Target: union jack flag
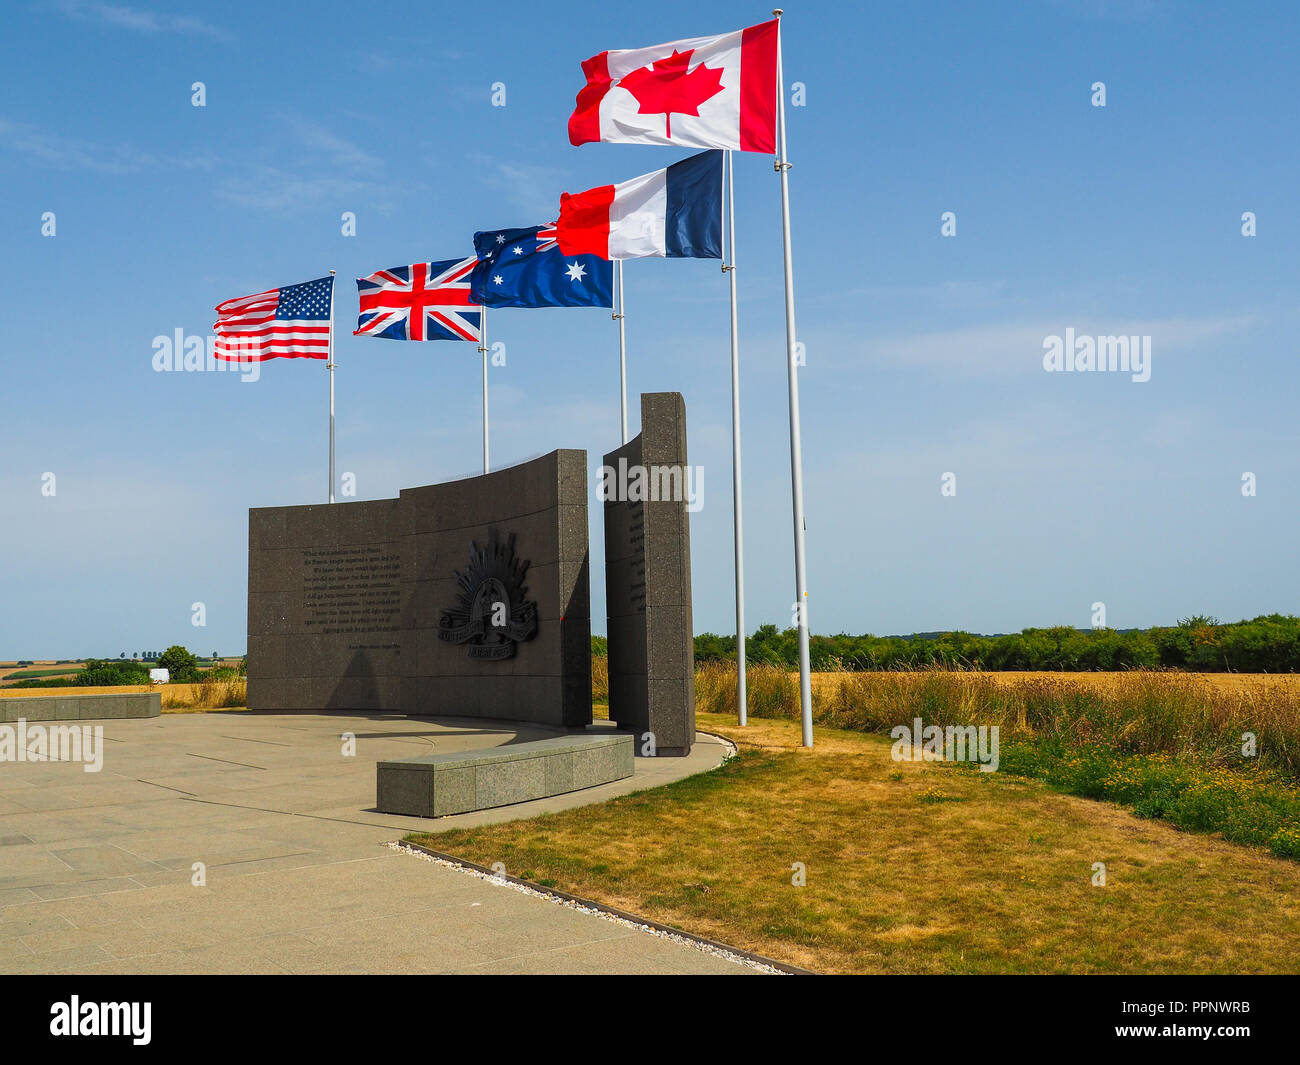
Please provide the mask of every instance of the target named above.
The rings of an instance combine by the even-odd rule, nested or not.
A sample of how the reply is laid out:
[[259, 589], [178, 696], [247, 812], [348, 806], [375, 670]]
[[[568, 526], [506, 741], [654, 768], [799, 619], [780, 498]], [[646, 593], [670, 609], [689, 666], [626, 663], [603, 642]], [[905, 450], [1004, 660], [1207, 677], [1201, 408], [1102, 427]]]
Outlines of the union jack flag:
[[540, 228], [536, 234], [537, 246], [536, 250], [538, 253], [548, 251], [557, 246], [557, 229], [558, 223], [551, 223], [551, 224]]
[[475, 256], [466, 259], [414, 264], [380, 271], [357, 280], [360, 312], [355, 334], [402, 340], [454, 340], [478, 342], [481, 337], [481, 307], [471, 302], [469, 276], [478, 261]]

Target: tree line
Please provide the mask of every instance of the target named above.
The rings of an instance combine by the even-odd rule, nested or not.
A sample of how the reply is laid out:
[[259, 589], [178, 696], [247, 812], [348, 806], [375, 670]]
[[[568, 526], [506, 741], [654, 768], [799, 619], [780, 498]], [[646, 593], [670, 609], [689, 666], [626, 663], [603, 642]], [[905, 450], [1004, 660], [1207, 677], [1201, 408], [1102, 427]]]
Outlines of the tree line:
[[[813, 670], [880, 670], [936, 667], [998, 671], [1042, 670], [1057, 671], [1109, 671], [1168, 668], [1197, 672], [1253, 672], [1286, 673], [1300, 671], [1300, 616], [1273, 614], [1227, 624], [1203, 615], [1181, 619], [1173, 626], [1126, 630], [1102, 628], [1082, 630], [1067, 626], [1025, 629], [1015, 634], [983, 635], [960, 631], [893, 636], [814, 635], [810, 639], [810, 657]], [[796, 629], [779, 630], [772, 624], [762, 626], [746, 641], [747, 661], [798, 668], [798, 642]], [[735, 660], [735, 637], [706, 633], [695, 636], [695, 662]]]

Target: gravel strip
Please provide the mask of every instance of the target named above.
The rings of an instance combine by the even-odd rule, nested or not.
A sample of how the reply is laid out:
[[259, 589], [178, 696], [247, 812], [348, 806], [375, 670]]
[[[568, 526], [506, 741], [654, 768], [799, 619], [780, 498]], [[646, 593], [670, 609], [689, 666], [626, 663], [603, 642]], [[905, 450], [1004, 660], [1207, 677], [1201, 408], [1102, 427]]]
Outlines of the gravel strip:
[[438, 857], [399, 841], [386, 843], [386, 847], [474, 876], [486, 882], [512, 889], [615, 924], [698, 950], [702, 952], [767, 974], [788, 975], [787, 971], [753, 957], [737, 953], [715, 944], [628, 918], [596, 906], [587, 904], [498, 874], [490, 873], [468, 865]]

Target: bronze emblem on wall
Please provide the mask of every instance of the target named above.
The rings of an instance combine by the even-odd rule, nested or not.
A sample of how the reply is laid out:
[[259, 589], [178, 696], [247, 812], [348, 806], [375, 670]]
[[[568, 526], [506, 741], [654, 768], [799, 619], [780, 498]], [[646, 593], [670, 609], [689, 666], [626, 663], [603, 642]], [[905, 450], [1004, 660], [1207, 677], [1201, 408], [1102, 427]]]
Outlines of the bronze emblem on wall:
[[528, 589], [523, 580], [531, 562], [516, 557], [514, 533], [503, 543], [498, 538], [495, 528], [489, 528], [488, 542], [481, 547], [472, 541], [470, 545], [470, 564], [462, 571], [453, 571], [460, 589], [454, 606], [443, 610], [439, 623], [438, 638], [449, 644], [468, 644], [468, 656], [473, 659], [501, 660], [515, 656], [517, 644], [531, 639], [536, 635], [538, 624], [536, 603], [525, 598]]

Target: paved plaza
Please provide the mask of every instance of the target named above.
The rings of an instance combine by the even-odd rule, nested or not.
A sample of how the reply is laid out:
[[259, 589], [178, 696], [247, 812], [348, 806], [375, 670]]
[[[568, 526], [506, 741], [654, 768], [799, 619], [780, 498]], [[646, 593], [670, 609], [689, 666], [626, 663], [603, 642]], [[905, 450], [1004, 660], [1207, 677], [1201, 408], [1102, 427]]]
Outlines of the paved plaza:
[[[753, 969], [384, 847], [409, 832], [505, 820], [597, 801], [713, 768], [726, 755], [722, 741], [701, 734], [688, 758], [637, 759], [635, 777], [585, 791], [433, 821], [375, 811], [375, 762], [528, 740], [554, 734], [546, 729], [392, 716], [227, 713], [165, 714], [158, 719], [105, 722], [103, 771], [88, 774], [76, 763], [0, 763], [0, 971], [12, 973], [566, 973], [744, 973]], [[191, 885], [198, 861], [206, 868], [206, 887]], [[355, 735], [355, 756], [344, 755], [343, 733]]]

